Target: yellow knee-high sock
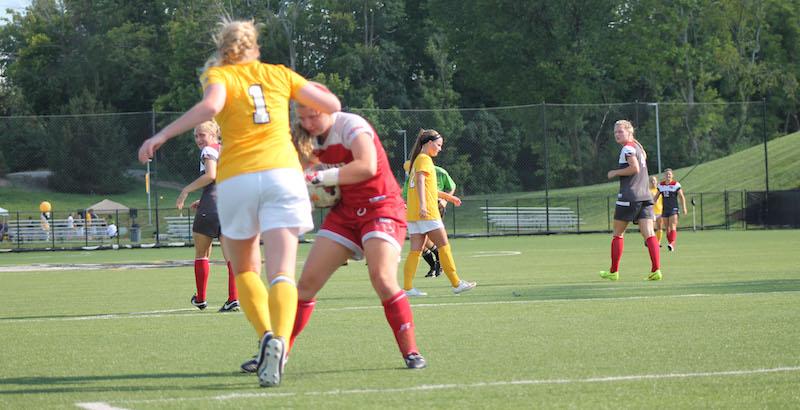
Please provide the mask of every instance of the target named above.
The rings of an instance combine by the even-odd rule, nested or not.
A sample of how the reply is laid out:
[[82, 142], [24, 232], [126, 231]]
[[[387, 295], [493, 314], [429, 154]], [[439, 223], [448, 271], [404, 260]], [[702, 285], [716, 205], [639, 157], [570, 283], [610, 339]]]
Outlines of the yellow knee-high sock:
[[246, 316], [256, 331], [259, 338], [267, 331], [271, 329], [271, 325], [268, 307], [268, 294], [265, 286], [257, 273], [251, 271], [247, 271], [235, 275], [236, 284], [239, 294], [240, 305]]
[[296, 285], [294, 280], [282, 274], [278, 274], [270, 283], [269, 294], [269, 312], [274, 331], [275, 337], [282, 337], [285, 341], [289, 341], [291, 336], [296, 316], [298, 295]]
[[659, 243], [660, 243], [663, 235], [663, 230], [659, 229], [657, 229], [655, 233], [656, 236]]
[[442, 269], [450, 281], [453, 287], [457, 287], [460, 281], [460, 279], [456, 272], [456, 268], [454, 260], [452, 254], [451, 249], [449, 244], [438, 248], [439, 252], [439, 259]]
[[413, 279], [416, 273], [421, 253], [420, 251], [410, 251], [405, 262], [403, 271], [404, 273], [403, 290], [409, 290], [413, 288]]

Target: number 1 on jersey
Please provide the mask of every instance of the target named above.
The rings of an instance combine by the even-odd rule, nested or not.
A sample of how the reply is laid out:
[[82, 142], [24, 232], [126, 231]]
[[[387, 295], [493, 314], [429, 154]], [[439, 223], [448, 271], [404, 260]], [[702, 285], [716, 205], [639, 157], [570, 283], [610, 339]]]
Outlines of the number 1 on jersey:
[[261, 85], [251, 85], [248, 89], [248, 93], [253, 99], [255, 109], [253, 116], [254, 123], [259, 124], [265, 124], [270, 122], [270, 119], [262, 89]]

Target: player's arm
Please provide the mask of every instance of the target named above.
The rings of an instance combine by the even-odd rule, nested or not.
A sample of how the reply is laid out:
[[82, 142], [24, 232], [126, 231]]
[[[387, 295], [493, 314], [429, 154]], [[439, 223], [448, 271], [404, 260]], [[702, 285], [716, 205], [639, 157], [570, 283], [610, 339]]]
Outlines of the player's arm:
[[661, 191], [659, 189], [655, 195], [654, 194], [653, 201], [655, 205], [659, 199], [662, 195]]
[[195, 126], [214, 117], [224, 108], [226, 99], [226, 90], [223, 84], [214, 83], [205, 88], [203, 99], [182, 115], [153, 136], [145, 141], [141, 146], [138, 152], [138, 158], [141, 163], [147, 163], [161, 146], [170, 139], [190, 130]]
[[455, 196], [450, 193], [440, 191], [439, 190], [438, 195], [439, 198], [452, 203], [456, 206], [460, 206], [462, 202], [459, 198]]
[[686, 203], [684, 194], [682, 189], [679, 189], [678, 192], [679, 198], [681, 202], [681, 208], [685, 216], [687, 213]]
[[306, 179], [308, 183], [315, 185], [332, 186], [354, 184], [368, 179], [377, 174], [377, 154], [371, 136], [366, 133], [361, 133], [354, 138], [350, 146], [354, 160], [341, 167], [325, 169], [326, 170], [312, 170], [306, 171]]
[[628, 176], [634, 175], [638, 173], [640, 169], [638, 161], [635, 155], [631, 154], [626, 155], [626, 160], [629, 166], [625, 168], [612, 170], [608, 172], [607, 178], [611, 179], [615, 177]]
[[[459, 198], [454, 197], [454, 194], [456, 187], [455, 183], [447, 172], [442, 169], [443, 185], [440, 194], [442, 193], [449, 194], [452, 198], [456, 198], [459, 202], [457, 204], [453, 201], [446, 198], [439, 194], [439, 204], [442, 209], [446, 206], [446, 202], [451, 202], [455, 205], [459, 207], [461, 202]], [[438, 174], [437, 176], [437, 182], [438, 180]]]
[[419, 202], [419, 212], [420, 218], [424, 219], [428, 217], [427, 207], [425, 195], [425, 184], [426, 172], [415, 172], [416, 185], [417, 189], [416, 190], [418, 196]]
[[353, 160], [339, 169], [339, 184], [351, 184], [361, 182], [373, 177], [377, 174], [377, 155], [375, 145], [371, 136], [367, 133], [360, 133], [352, 140], [350, 148], [353, 155]]
[[184, 187], [178, 196], [176, 202], [176, 208], [179, 210], [183, 209], [185, 201], [189, 193], [193, 192], [198, 189], [202, 188], [214, 182], [216, 177], [217, 161], [212, 158], [204, 158], [205, 173], [201, 175], [191, 183]]
[[330, 114], [341, 110], [341, 103], [337, 96], [329, 91], [325, 86], [316, 82], [310, 81], [300, 89], [293, 98], [302, 105], [324, 113]]

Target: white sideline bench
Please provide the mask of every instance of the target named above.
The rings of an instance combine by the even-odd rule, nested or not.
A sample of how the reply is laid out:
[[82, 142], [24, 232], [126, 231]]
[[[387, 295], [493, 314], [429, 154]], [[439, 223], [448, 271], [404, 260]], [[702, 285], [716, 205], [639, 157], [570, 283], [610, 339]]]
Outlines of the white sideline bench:
[[550, 207], [548, 213], [548, 209], [544, 207], [481, 207], [490, 225], [496, 229], [502, 231], [513, 231], [548, 230], [548, 215], [549, 217], [549, 230], [570, 230], [577, 229], [580, 220], [572, 209], [567, 207]]
[[187, 241], [192, 240], [192, 228], [194, 216], [176, 216], [172, 217], [165, 217], [167, 224], [167, 238], [170, 240], [176, 240]]
[[88, 231], [84, 230], [84, 220], [78, 219], [73, 221], [73, 227], [70, 229], [67, 219], [55, 219], [49, 221], [50, 231], [43, 230], [39, 219], [21, 220], [9, 220], [6, 234], [10, 242], [50, 242], [54, 238], [50, 235], [55, 235], [55, 241], [60, 242], [85, 239], [88, 235], [89, 240], [102, 239], [109, 239], [107, 232], [107, 224], [104, 218], [96, 218], [88, 228]]

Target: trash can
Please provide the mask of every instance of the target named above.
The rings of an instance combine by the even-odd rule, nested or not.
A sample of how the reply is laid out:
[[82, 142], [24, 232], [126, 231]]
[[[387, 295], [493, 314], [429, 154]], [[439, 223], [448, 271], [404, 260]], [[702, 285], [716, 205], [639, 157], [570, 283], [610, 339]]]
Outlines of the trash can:
[[131, 226], [130, 233], [130, 238], [131, 242], [140, 242], [141, 238], [141, 232], [140, 227], [136, 224], [135, 224]]

